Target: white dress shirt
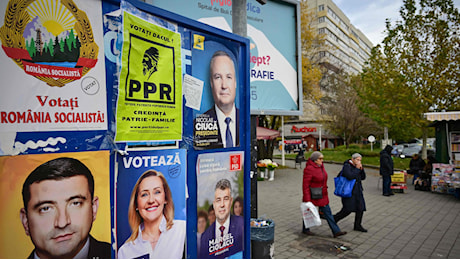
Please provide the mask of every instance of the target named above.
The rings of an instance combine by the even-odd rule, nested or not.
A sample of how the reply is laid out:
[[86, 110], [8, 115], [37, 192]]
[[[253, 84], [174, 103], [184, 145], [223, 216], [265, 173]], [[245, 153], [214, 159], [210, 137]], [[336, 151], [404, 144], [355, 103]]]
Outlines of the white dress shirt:
[[[217, 239], [222, 237], [221, 234], [220, 227], [222, 226], [216, 219], [215, 232], [215, 238]], [[223, 237], [224, 237], [228, 234], [229, 230], [230, 221], [230, 217], [228, 217], [224, 223], [224, 225], [223, 225], [225, 228], [223, 233]]]
[[139, 236], [133, 241], [128, 242], [122, 245], [118, 251], [118, 258], [129, 259], [138, 258], [142, 256], [153, 259], [164, 259], [168, 258], [179, 259], [183, 258], [183, 252], [185, 243], [186, 227], [186, 222], [183, 220], [173, 220], [174, 224], [170, 230], [166, 230], [166, 220], [163, 215], [160, 227], [161, 234], [154, 250], [149, 241], [142, 238], [142, 232], [145, 228], [143, 222], [139, 227]]

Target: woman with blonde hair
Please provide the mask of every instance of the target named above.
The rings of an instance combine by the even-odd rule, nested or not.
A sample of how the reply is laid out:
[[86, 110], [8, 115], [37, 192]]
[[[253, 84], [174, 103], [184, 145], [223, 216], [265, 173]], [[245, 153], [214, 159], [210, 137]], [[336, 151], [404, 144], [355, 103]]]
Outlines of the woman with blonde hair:
[[174, 205], [170, 188], [163, 174], [154, 170], [148, 170], [140, 176], [132, 191], [128, 212], [128, 219], [132, 232], [131, 236], [127, 240], [118, 250], [118, 258], [182, 258], [184, 250], [186, 230], [186, 223], [182, 220], [174, 220]]

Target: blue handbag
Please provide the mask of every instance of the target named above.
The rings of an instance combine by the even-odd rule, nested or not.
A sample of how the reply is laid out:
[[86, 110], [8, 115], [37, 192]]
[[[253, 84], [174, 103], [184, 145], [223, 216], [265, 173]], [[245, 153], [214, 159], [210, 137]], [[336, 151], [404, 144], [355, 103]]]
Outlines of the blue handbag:
[[342, 175], [342, 171], [341, 171], [338, 176], [334, 178], [335, 186], [334, 194], [340, 197], [347, 198], [351, 197], [352, 195], [352, 191], [356, 181], [356, 179], [354, 179], [350, 180], [343, 176]]

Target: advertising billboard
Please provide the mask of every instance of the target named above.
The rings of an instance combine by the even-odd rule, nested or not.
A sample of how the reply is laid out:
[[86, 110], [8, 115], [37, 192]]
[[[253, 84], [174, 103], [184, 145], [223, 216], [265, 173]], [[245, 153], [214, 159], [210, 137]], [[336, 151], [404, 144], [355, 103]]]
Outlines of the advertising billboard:
[[[302, 100], [300, 58], [300, 37], [297, 33], [300, 22], [300, 3], [296, 1], [269, 1], [264, 5], [259, 4], [256, 0], [247, 0], [247, 36], [250, 41], [250, 103], [251, 114], [292, 115], [298, 115], [302, 113]], [[145, 0], [150, 4], [227, 31], [232, 32], [232, 1], [202, 0]]]

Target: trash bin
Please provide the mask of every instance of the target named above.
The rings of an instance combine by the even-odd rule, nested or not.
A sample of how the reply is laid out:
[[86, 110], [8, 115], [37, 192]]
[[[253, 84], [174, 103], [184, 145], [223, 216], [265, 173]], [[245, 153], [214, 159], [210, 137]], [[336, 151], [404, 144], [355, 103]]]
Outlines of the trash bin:
[[274, 255], [274, 237], [275, 223], [270, 219], [257, 219], [251, 218], [251, 225], [250, 229], [251, 237], [251, 259], [272, 259]]

